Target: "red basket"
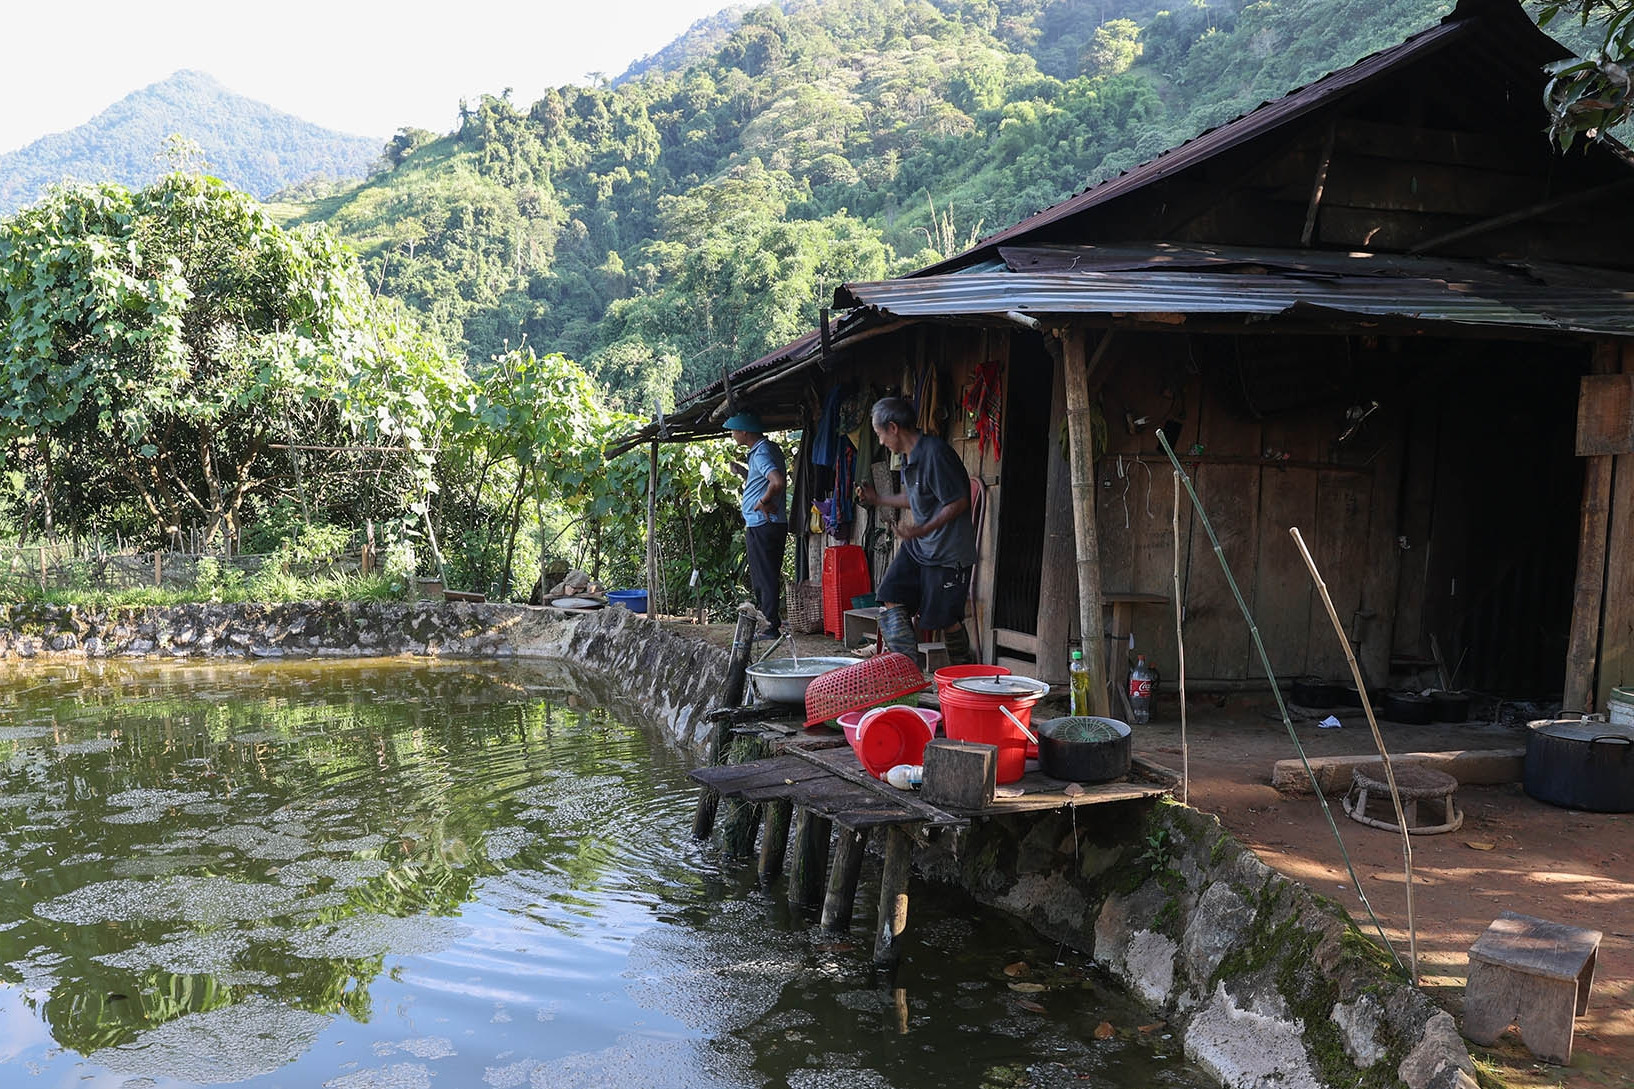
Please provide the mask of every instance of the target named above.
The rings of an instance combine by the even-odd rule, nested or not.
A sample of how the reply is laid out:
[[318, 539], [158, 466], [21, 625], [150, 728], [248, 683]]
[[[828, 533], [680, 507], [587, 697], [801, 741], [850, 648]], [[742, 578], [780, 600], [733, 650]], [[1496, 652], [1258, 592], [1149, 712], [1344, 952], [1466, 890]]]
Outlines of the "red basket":
[[842, 638], [844, 629], [844, 613], [849, 609], [852, 598], [869, 593], [872, 589], [865, 548], [855, 545], [833, 545], [824, 550], [822, 581], [824, 632], [834, 638]]
[[912, 660], [903, 654], [893, 653], [880, 654], [852, 665], [825, 673], [813, 679], [805, 691], [806, 727], [835, 718], [848, 711], [876, 706], [926, 688], [928, 683]]

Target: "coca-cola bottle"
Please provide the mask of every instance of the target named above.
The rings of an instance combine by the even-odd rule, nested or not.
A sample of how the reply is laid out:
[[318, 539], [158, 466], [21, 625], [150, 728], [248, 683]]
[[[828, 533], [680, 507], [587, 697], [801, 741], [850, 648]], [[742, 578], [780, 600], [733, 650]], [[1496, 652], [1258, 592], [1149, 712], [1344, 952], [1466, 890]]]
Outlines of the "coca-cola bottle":
[[1144, 655], [1139, 655], [1135, 666], [1129, 676], [1128, 693], [1131, 710], [1131, 719], [1133, 724], [1144, 724], [1150, 721], [1151, 707], [1157, 681], [1156, 672], [1147, 665]]

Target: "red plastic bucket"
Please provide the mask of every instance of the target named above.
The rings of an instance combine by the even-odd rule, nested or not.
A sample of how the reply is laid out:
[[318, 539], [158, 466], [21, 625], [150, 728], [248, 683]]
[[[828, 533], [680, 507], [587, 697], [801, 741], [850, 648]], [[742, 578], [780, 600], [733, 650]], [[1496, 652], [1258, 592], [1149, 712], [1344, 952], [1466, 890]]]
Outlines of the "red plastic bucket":
[[[955, 681], [969, 677], [1010, 675], [1012, 671], [1006, 667], [998, 665], [969, 664], [944, 667], [935, 671], [934, 676], [939, 704], [945, 697], [946, 693]], [[1028, 741], [1026, 753], [1027, 758], [1035, 758], [1039, 755], [1037, 746]]]
[[962, 691], [949, 683], [941, 694], [944, 730], [949, 738], [997, 746], [996, 779], [998, 783], [1014, 782], [1024, 775], [1029, 742], [1005, 716], [999, 707], [1006, 707], [1022, 722], [1030, 727], [1031, 711], [1042, 695], [999, 697]]

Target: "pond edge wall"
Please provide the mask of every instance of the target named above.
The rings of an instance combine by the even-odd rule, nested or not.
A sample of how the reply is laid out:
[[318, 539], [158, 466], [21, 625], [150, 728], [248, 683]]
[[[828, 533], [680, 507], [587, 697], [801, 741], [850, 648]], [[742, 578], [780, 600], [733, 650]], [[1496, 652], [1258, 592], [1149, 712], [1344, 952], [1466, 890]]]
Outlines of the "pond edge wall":
[[[1232, 1088], [1318, 1089], [1407, 1085], [1412, 1089], [1476, 1089], [1475, 1070], [1452, 1017], [1407, 982], [1379, 947], [1358, 931], [1341, 906], [1276, 873], [1229, 835], [1215, 818], [1168, 800], [988, 820], [916, 854], [916, 866], [928, 879], [951, 882], [1091, 956], [1160, 1014], [1182, 1039], [1188, 1057]], [[699, 749], [708, 731], [704, 717], [726, 686], [727, 654], [721, 649], [617, 607], [583, 614], [529, 606], [464, 603], [309, 602], [284, 604], [199, 604], [163, 607], [0, 606], [0, 660], [350, 658], [401, 655], [462, 659], [554, 658], [584, 666], [607, 678], [635, 710], [662, 726], [673, 741]]]

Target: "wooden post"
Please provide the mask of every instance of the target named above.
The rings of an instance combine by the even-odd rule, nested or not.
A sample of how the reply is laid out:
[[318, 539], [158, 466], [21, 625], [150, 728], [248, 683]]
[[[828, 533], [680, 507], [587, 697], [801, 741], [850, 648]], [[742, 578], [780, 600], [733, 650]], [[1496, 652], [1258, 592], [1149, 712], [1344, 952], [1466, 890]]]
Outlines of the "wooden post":
[[873, 958], [876, 965], [886, 966], [895, 964], [901, 957], [901, 938], [906, 928], [908, 907], [908, 884], [911, 871], [911, 838], [901, 826], [893, 825], [888, 828], [881, 882], [877, 932]]
[[647, 618], [652, 619], [657, 616], [658, 602], [657, 594], [658, 572], [656, 532], [657, 520], [657, 482], [659, 457], [658, 441], [656, 436], [650, 444], [648, 489], [647, 500], [646, 555]]
[[42, 592], [46, 591], [48, 587], [48, 574], [46, 553], [45, 546], [41, 545], [38, 549], [39, 566], [40, 576], [40, 585]]
[[[725, 813], [721, 820], [720, 840], [723, 853], [733, 857], [745, 857], [753, 853], [755, 841], [761, 818], [761, 806], [757, 803], [734, 799], [728, 801]], [[727, 760], [727, 764], [742, 764], [761, 759], [771, 754], [771, 746], [764, 738], [757, 736], [740, 736], [733, 742]]]
[[[1561, 707], [1565, 712], [1592, 712], [1596, 694], [1595, 677], [1601, 630], [1601, 613], [1606, 577], [1606, 559], [1614, 459], [1610, 454], [1585, 457], [1577, 572], [1574, 587], [1572, 616]], [[1590, 370], [1595, 374], [1613, 373], [1618, 367], [1617, 343], [1603, 340], [1595, 344]]]
[[[156, 588], [162, 588], [162, 550], [156, 550], [154, 554], [154, 584]], [[43, 561], [43, 551], [42, 553], [42, 563]]]
[[[752, 643], [755, 622], [753, 610], [740, 609], [728, 666], [728, 675], [721, 708], [727, 710], [735, 708], [741, 703], [746, 684], [746, 674]], [[707, 787], [702, 787], [694, 815], [693, 833], [695, 838], [703, 839], [708, 837], [713, 826], [719, 799], [718, 793]], [[729, 716], [719, 723], [711, 737], [706, 756], [706, 766], [712, 766], [721, 762], [726, 733], [730, 728]]]
[[857, 887], [867, 839], [867, 829], [852, 829], [841, 826], [837, 837], [835, 851], [822, 908], [820, 924], [824, 931], [843, 932], [851, 925]]
[[1089, 380], [1091, 371], [1099, 365], [1114, 337], [1108, 329], [1099, 340], [1092, 360], [1085, 360], [1086, 332], [1081, 327], [1070, 327], [1062, 332], [1064, 372], [1072, 487], [1080, 631], [1085, 664], [1089, 673], [1091, 714], [1106, 717], [1110, 712], [1105, 671], [1106, 653], [1103, 636], [1101, 576], [1096, 517], [1096, 487]]
[[1066, 416], [1065, 369], [1060, 352], [1052, 352], [1055, 361], [1048, 444], [1044, 534], [1037, 622], [1037, 678], [1053, 684], [1068, 681], [1068, 649], [1078, 608], [1077, 589], [1073, 566], [1074, 538], [1071, 473], [1068, 458], [1060, 454], [1057, 439]]
[[831, 821], [816, 814], [806, 807], [796, 807], [794, 815], [794, 858], [790, 870], [787, 894], [788, 903], [803, 907], [820, 903], [825, 881]]
[[780, 799], [767, 803], [764, 815], [764, 825], [758, 862], [758, 875], [761, 886], [768, 887], [773, 884], [782, 874], [788, 843], [793, 806], [789, 801]]

